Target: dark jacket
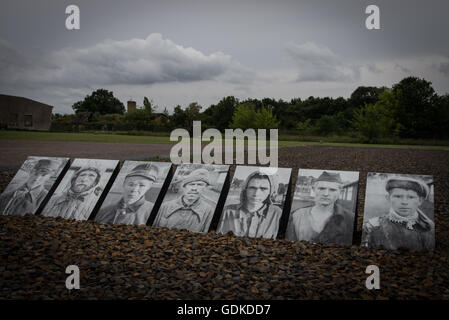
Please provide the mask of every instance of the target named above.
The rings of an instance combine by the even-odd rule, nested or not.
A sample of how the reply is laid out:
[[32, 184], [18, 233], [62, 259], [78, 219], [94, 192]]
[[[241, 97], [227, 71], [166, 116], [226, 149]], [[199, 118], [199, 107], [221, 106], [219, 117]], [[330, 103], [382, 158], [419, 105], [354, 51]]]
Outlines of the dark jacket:
[[418, 211], [419, 214], [418, 219], [411, 230], [407, 228], [405, 223], [393, 222], [388, 218], [388, 214], [368, 220], [363, 226], [362, 241], [362, 245], [374, 248], [380, 247], [382, 245], [385, 249], [395, 250], [401, 247], [406, 247], [412, 250], [433, 250], [435, 245], [434, 232], [434, 223], [423, 213]]
[[135, 203], [129, 206], [125, 206], [123, 198], [117, 202], [111, 205], [105, 207], [101, 209], [94, 220], [102, 223], [115, 224], [120, 224], [137, 225], [146, 224], [154, 206], [152, 202], [146, 200], [143, 196], [142, 198]]
[[318, 233], [314, 231], [311, 225], [311, 211], [313, 206], [298, 209], [291, 213], [287, 229], [286, 236], [287, 239], [300, 241], [303, 240], [320, 243], [352, 244], [352, 240], [354, 223], [354, 214], [350, 212], [336, 202], [334, 206], [333, 212], [321, 232]]

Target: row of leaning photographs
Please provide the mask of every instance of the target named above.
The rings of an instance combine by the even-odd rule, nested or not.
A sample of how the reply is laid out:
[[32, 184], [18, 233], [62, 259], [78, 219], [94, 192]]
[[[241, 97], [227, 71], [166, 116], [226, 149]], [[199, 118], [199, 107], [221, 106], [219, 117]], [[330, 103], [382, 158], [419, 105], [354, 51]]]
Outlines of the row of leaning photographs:
[[[81, 220], [94, 220], [101, 223], [156, 226], [188, 230], [194, 232], [207, 232], [211, 229], [223, 234], [233, 231], [234, 236], [276, 239], [285, 234], [285, 239], [323, 243], [352, 244], [355, 227], [359, 172], [347, 171], [299, 169], [297, 183], [292, 191], [290, 187], [292, 168], [283, 168], [244, 166], [237, 165], [231, 183], [229, 165], [191, 164], [179, 164], [173, 176], [173, 165], [168, 162], [124, 161], [121, 167], [118, 160], [78, 159], [29, 156], [0, 197], [0, 213], [8, 215], [40, 214], [44, 216]], [[434, 179], [429, 175], [371, 173], [367, 174], [367, 180], [361, 245], [373, 248], [382, 247], [393, 250], [404, 247], [414, 250], [433, 250], [435, 246], [434, 203]]]

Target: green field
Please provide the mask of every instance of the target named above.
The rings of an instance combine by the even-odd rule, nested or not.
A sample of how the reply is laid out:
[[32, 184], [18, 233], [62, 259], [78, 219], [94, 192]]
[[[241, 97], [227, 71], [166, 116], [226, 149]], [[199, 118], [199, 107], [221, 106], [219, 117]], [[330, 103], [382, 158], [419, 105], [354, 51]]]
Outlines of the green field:
[[[173, 144], [177, 142], [171, 142], [169, 136], [131, 135], [108, 133], [99, 133], [85, 132], [79, 133], [57, 132], [18, 131], [0, 130], [0, 140], [17, 140], [40, 141], [76, 141], [87, 142], [138, 143]], [[397, 144], [369, 144], [342, 142], [318, 141], [296, 141], [289, 137], [289, 140], [279, 140], [279, 146], [306, 146], [311, 145], [334, 146], [374, 147], [397, 148], [435, 149], [445, 150], [449, 150], [449, 146], [445, 145], [437, 145]]]

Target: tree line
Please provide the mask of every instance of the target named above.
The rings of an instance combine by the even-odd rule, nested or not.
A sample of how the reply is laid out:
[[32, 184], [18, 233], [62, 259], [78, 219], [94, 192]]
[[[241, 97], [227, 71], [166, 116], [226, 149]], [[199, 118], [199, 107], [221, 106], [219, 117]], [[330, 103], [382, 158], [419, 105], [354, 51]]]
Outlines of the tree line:
[[52, 130], [87, 130], [132, 131], [163, 131], [168, 132], [176, 128], [191, 128], [193, 120], [202, 120], [202, 129], [215, 128], [222, 131], [228, 128], [277, 128], [284, 132], [302, 135], [336, 136], [358, 135], [366, 142], [372, 142], [388, 137], [424, 139], [449, 139], [449, 94], [438, 95], [429, 81], [415, 77], [407, 77], [390, 87], [359, 86], [347, 99], [342, 97], [334, 98], [327, 97], [321, 98], [312, 96], [306, 99], [295, 98], [287, 101], [270, 98], [240, 100], [232, 96], [224, 97], [219, 102], [204, 109], [196, 101], [183, 108], [178, 104], [170, 115], [166, 109], [161, 113], [156, 113], [154, 103], [145, 97], [142, 105], [133, 112], [125, 112], [125, 107], [111, 92], [104, 89], [97, 90], [71, 106], [76, 113], [72, 115], [54, 114], [52, 124]]

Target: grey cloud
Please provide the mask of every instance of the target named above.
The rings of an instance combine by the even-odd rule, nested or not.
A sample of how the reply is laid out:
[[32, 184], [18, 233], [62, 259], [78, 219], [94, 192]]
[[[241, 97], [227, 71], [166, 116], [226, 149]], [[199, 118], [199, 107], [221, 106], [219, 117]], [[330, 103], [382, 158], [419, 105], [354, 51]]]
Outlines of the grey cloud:
[[404, 73], [410, 74], [411, 72], [411, 70], [397, 63], [396, 63], [394, 67]]
[[357, 66], [345, 65], [328, 47], [320, 46], [312, 42], [308, 42], [301, 44], [297, 44], [293, 42], [288, 42], [285, 47], [292, 59], [296, 62], [298, 70], [297, 82], [310, 81], [351, 81], [360, 77], [360, 68]]
[[449, 63], [441, 63], [438, 68], [440, 72], [446, 76], [448, 76], [449, 78]]
[[238, 83], [239, 77], [246, 74], [245, 69], [228, 55], [218, 52], [207, 55], [190, 47], [186, 48], [167, 39], [163, 39], [161, 34], [154, 33], [149, 35], [146, 39], [134, 39], [123, 41], [117, 41], [107, 40], [90, 47], [79, 49], [66, 48], [52, 53], [46, 57], [29, 61], [5, 42], [0, 42], [0, 65], [10, 66], [0, 78], [0, 84], [16, 82], [22, 84], [27, 83], [31, 85], [54, 85], [74, 88], [94, 84], [148, 84], [174, 82], [186, 82], [217, 79], [218, 78]]

